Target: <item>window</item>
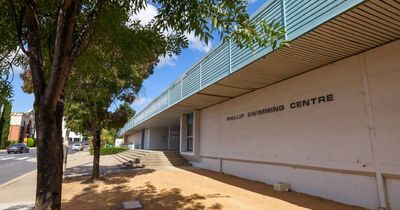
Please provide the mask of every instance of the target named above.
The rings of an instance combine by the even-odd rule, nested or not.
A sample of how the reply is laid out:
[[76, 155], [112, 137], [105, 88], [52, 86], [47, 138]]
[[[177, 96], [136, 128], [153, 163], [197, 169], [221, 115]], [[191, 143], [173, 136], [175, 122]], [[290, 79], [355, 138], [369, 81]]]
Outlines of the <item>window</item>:
[[192, 150], [193, 152], [193, 113], [189, 113], [191, 114], [187, 114], [187, 142], [186, 146], [187, 146], [186, 150], [191, 152]]

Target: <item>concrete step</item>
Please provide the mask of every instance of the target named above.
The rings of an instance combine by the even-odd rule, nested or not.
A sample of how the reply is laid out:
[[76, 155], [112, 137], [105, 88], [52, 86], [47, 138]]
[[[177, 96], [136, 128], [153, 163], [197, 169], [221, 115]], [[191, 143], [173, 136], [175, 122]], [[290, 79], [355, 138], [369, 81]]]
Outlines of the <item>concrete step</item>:
[[136, 158], [142, 158], [145, 156], [140, 156], [132, 154], [125, 153], [121, 153], [121, 155], [126, 157], [129, 158], [135, 159]]
[[148, 161], [154, 161], [152, 162], [156, 161], [160, 161], [175, 162], [187, 162], [187, 160], [183, 159], [176, 160], [162, 159], [155, 158], [149, 159], [145, 158], [141, 158], [140, 160], [141, 162]]
[[187, 160], [182, 158], [173, 158], [157, 157], [135, 157], [124, 155], [119, 155], [120, 157], [125, 159], [130, 160], [140, 159], [142, 161], [140, 162], [147, 161], [163, 161], [176, 162], [180, 162], [182, 161], [187, 162]]
[[145, 165], [152, 166], [172, 165], [176, 166], [189, 165], [191, 164], [178, 153], [180, 152], [174, 151], [162, 151], [142, 150], [130, 150], [125, 152], [116, 154], [114, 156], [122, 165], [124, 162], [133, 161], [136, 159], [140, 159], [140, 163]]
[[173, 162], [169, 161], [142, 161], [141, 159], [140, 163], [168, 163], [177, 164], [188, 163], [188, 161], [171, 161]]

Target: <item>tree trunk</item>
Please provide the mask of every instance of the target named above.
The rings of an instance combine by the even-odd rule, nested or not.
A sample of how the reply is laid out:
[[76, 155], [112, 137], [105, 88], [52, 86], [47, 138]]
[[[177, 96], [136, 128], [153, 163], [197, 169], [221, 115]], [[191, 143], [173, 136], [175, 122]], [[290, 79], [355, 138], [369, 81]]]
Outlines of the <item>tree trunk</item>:
[[93, 161], [92, 178], [92, 179], [96, 179], [99, 178], [99, 169], [100, 155], [101, 139], [100, 141], [101, 133], [101, 129], [96, 129], [94, 134], [93, 135], [93, 143], [92, 141], [94, 153]]
[[40, 103], [35, 111], [37, 134], [37, 179], [36, 200], [35, 209], [61, 209], [61, 195], [63, 170], [62, 169], [63, 163], [62, 122], [64, 103], [59, 101], [54, 112], [52, 112]]

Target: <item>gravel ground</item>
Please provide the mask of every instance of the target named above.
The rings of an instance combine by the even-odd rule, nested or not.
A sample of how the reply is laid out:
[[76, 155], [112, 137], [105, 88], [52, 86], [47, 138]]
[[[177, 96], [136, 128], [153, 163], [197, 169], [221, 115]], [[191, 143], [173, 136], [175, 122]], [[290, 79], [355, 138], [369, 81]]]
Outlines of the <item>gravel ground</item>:
[[146, 169], [131, 174], [103, 176], [100, 180], [93, 181], [86, 177], [81, 177], [70, 180], [65, 180], [63, 187], [63, 194], [62, 205], [63, 209], [121, 209], [121, 202], [137, 199], [142, 203], [145, 209], [249, 209], [318, 209], [331, 210], [361, 209], [361, 208], [342, 204], [317, 197], [295, 192], [278, 192], [273, 190], [271, 186], [263, 183], [240, 178], [233, 176], [221, 174], [206, 170], [189, 167], [176, 168], [174, 167], [164, 167], [160, 168]]

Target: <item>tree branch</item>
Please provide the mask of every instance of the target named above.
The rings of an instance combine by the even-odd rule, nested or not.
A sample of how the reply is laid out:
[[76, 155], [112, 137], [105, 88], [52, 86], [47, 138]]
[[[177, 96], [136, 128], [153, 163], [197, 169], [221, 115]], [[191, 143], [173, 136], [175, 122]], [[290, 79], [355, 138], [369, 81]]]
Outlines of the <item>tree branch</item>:
[[18, 40], [18, 42], [23, 53], [27, 55], [28, 53], [26, 49], [24, 47], [22, 36], [22, 27], [23, 11], [20, 12], [19, 18], [18, 18], [16, 13], [16, 9], [12, 0], [9, 0], [9, 3], [11, 7], [11, 11], [13, 15], [13, 18], [15, 23]]
[[64, 0], [60, 9], [57, 24], [57, 28], [54, 51], [53, 61], [50, 76], [49, 83], [46, 89], [46, 95], [47, 101], [52, 109], [56, 105], [63, 86], [66, 82], [67, 78], [71, 71], [74, 62], [79, 52], [81, 46], [92, 26], [94, 21], [97, 17], [103, 4], [104, 0], [98, 0], [89, 15], [87, 20], [77, 38], [73, 40], [74, 29], [75, 25], [75, 16], [79, 9], [79, 5], [78, 0]]
[[29, 58], [29, 65], [31, 69], [32, 73], [32, 80], [34, 88], [35, 98], [36, 100], [40, 100], [41, 96], [43, 96], [45, 90], [46, 84], [45, 82], [43, 60], [43, 56], [41, 48], [39, 20], [37, 14], [37, 10], [36, 3], [33, 1], [25, 0], [21, 0], [25, 8], [26, 14], [27, 27], [28, 35], [28, 50], [27, 54]]
[[72, 52], [70, 56], [71, 60], [74, 61], [79, 53], [81, 48], [81, 45], [88, 35], [91, 28], [94, 27], [94, 22], [98, 16], [103, 5], [104, 1], [105, 0], [98, 0], [95, 5], [88, 17], [86, 22], [83, 26], [82, 30], [80, 32], [78, 37], [77, 38], [74, 42]]
[[72, 63], [69, 57], [72, 47], [73, 33], [73, 29], [75, 24], [76, 0], [64, 0], [59, 10], [58, 14], [56, 34], [54, 49], [53, 60], [50, 73], [48, 85], [46, 88], [45, 96], [46, 100], [45, 103], [49, 106], [50, 110], [54, 110], [57, 104], [71, 68], [72, 68]]

